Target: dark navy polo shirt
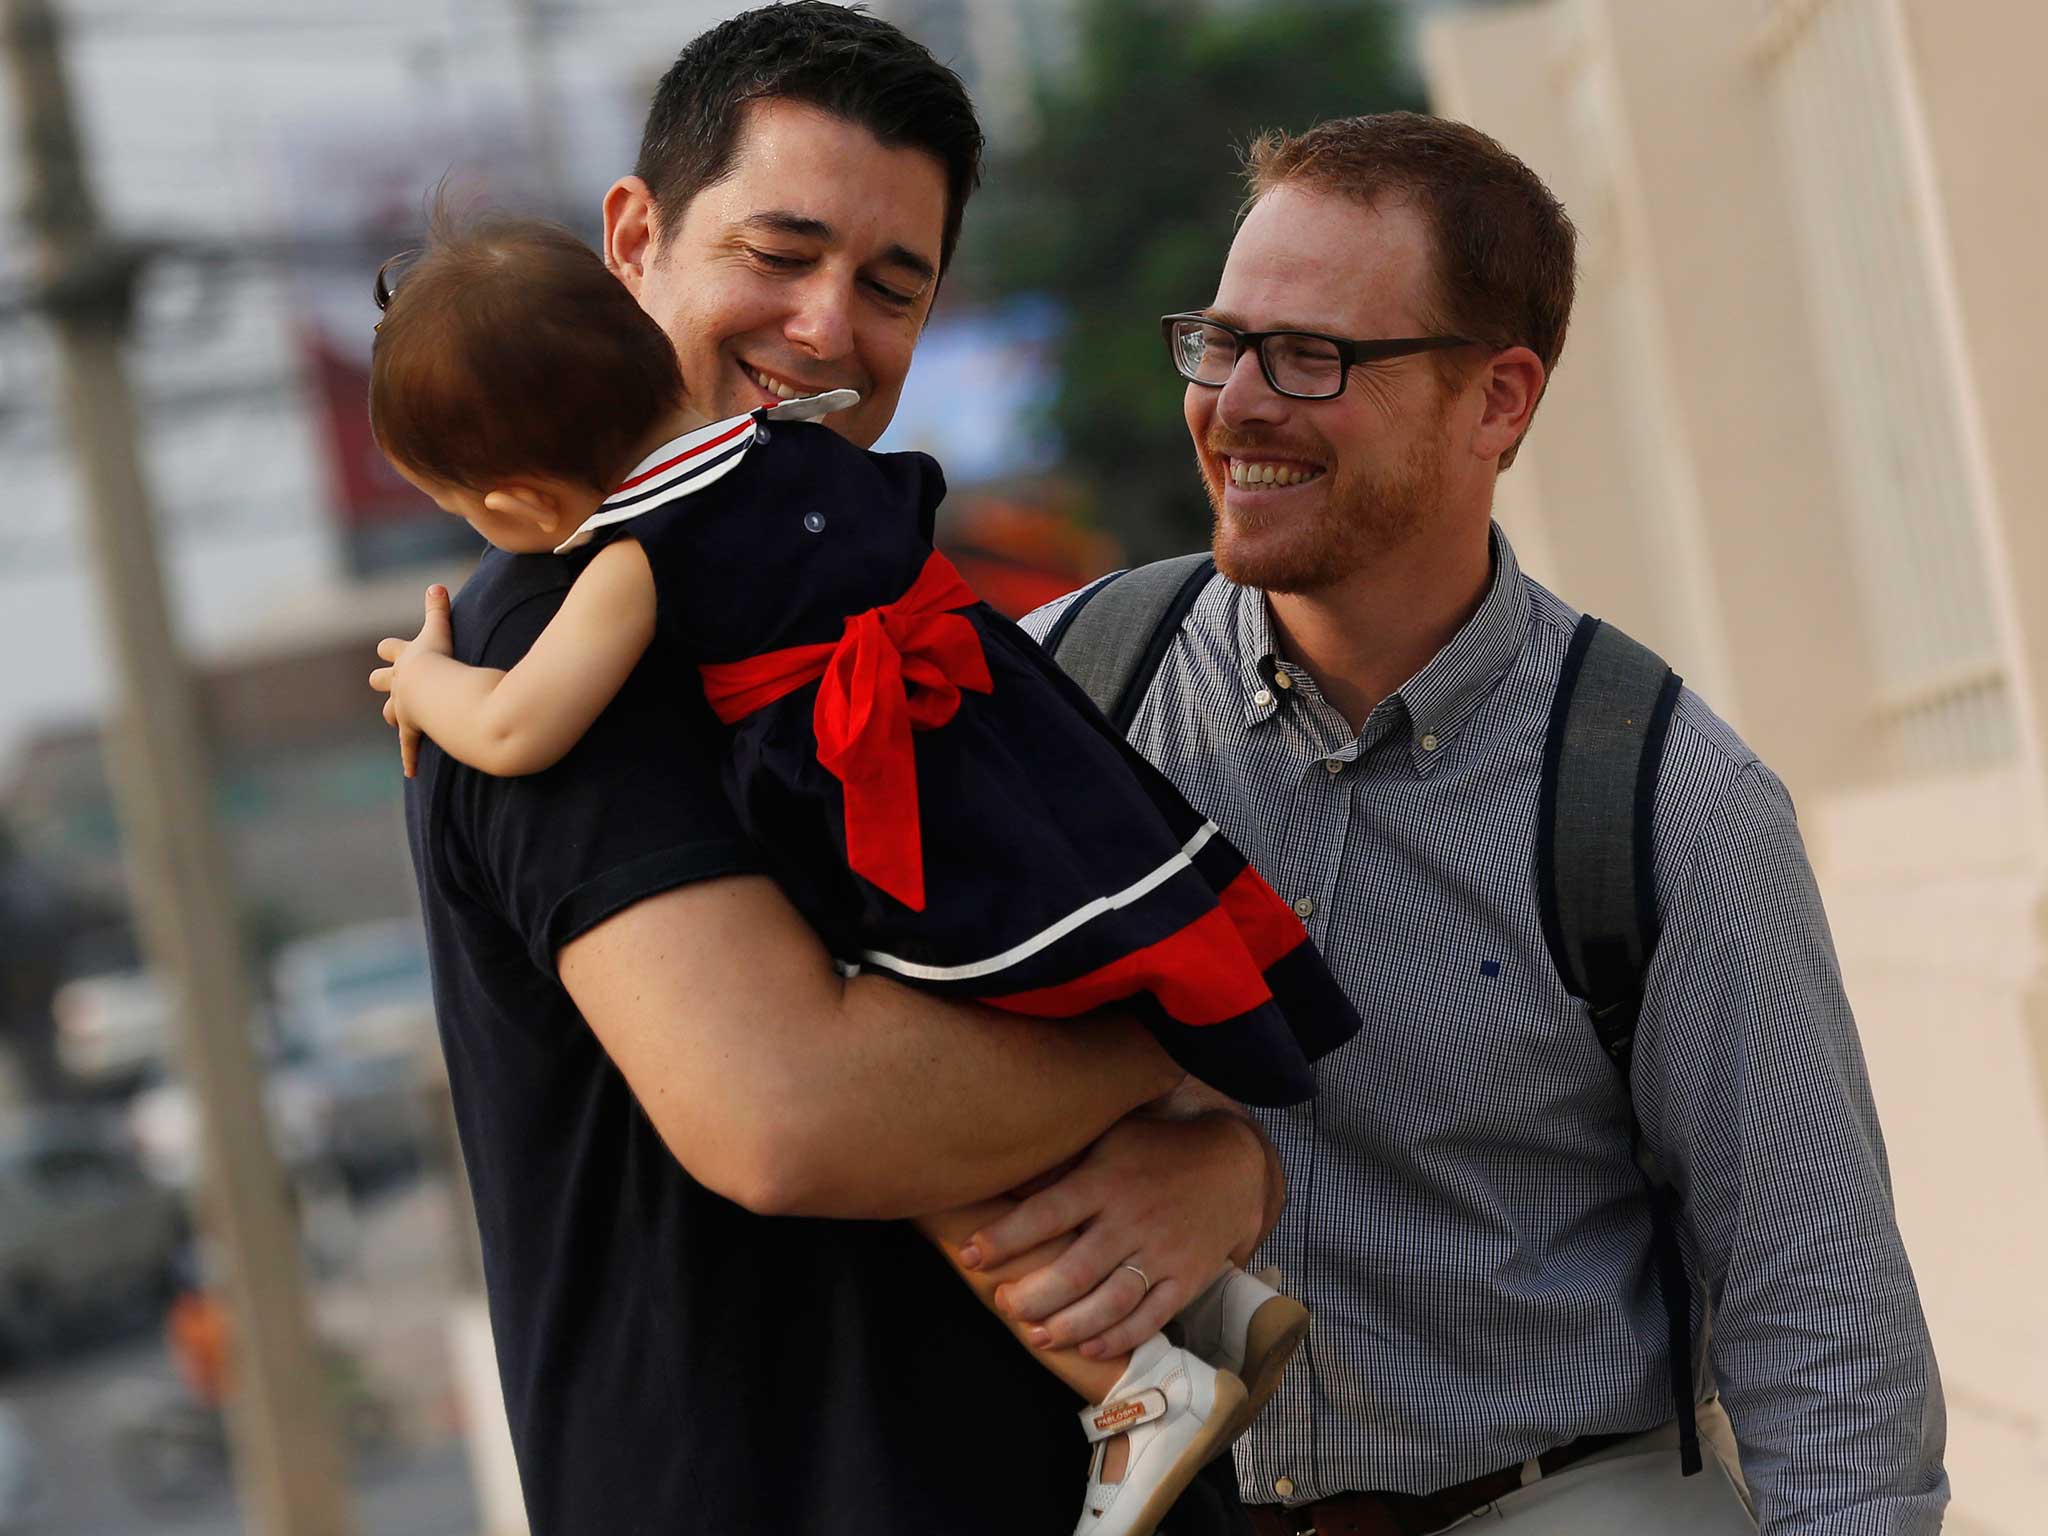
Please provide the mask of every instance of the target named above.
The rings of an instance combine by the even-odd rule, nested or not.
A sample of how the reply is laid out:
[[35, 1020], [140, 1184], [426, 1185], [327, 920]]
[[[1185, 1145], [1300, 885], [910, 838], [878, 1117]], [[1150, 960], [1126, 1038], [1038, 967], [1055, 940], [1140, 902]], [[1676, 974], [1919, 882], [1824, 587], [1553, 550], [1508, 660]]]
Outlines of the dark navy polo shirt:
[[[639, 900], [689, 882], [758, 870], [718, 788], [718, 730], [698, 692], [652, 657], [554, 770], [497, 780], [455, 763], [427, 742], [405, 803], [431, 958], [439, 1026], [480, 1230], [488, 1295], [512, 1435], [534, 1536], [1065, 1536], [1080, 1510], [1086, 1461], [1073, 1394], [1036, 1365], [909, 1225], [758, 1217], [697, 1184], [670, 1154], [555, 977], [554, 957], [564, 943]], [[453, 605], [457, 656], [470, 663], [510, 668], [552, 617], [585, 556], [510, 556], [491, 550]], [[1169, 1523], [1174, 1536], [1216, 1536], [1243, 1530], [1225, 1457]]]

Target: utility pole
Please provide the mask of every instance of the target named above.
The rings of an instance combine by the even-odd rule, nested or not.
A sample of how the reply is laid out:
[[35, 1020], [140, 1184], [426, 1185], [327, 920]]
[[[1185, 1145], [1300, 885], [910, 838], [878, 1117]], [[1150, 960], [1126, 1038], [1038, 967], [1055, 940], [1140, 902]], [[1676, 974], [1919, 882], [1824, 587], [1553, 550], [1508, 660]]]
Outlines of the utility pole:
[[138, 425], [120, 351], [140, 262], [101, 230], [86, 181], [50, 0], [4, 0], [6, 54], [24, 164], [25, 222], [37, 241], [39, 304], [57, 333], [61, 400], [82, 487], [118, 674], [119, 730], [107, 734], [133, 889], [151, 955], [179, 989], [184, 1064], [202, 1105], [205, 1222], [224, 1253], [233, 1323], [235, 1389], [229, 1407], [246, 1528], [263, 1536], [351, 1536], [355, 1528], [322, 1365], [307, 1318], [299, 1241], [282, 1170], [271, 1146], [250, 1038], [251, 1003], [225, 852], [215, 821], [195, 702], [169, 623], [155, 533], [139, 462]]

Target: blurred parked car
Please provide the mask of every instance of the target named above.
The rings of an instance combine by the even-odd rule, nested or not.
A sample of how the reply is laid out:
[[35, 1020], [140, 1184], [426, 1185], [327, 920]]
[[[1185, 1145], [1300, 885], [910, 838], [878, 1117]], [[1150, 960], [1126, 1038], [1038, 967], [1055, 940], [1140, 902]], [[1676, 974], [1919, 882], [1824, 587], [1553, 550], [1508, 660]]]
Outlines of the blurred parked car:
[[188, 1228], [181, 1202], [146, 1178], [132, 1155], [101, 1120], [48, 1111], [26, 1113], [0, 1120], [0, 1351], [16, 1360], [44, 1354], [77, 1326], [149, 1314], [172, 1293]]
[[[435, 1042], [425, 949], [415, 924], [385, 923], [348, 928], [294, 942], [280, 950], [273, 968], [274, 1014], [263, 1036], [269, 1040], [264, 1093], [275, 1145], [284, 1164], [296, 1175], [335, 1173], [354, 1190], [366, 1189], [419, 1167], [429, 1128], [422, 1107], [421, 1060]], [[196, 1099], [183, 1081], [168, 1077], [133, 1097], [128, 1123], [152, 1176], [173, 1189], [197, 1184], [202, 1158]]]
[[350, 926], [295, 941], [280, 948], [271, 967], [278, 1036], [288, 1047], [310, 1055], [363, 1059], [407, 1055], [434, 1047], [436, 1041], [426, 947], [418, 923], [409, 919]]
[[151, 971], [129, 970], [75, 977], [55, 990], [50, 1005], [56, 1028], [56, 1054], [61, 1067], [83, 1085], [112, 1090], [134, 1086], [161, 1066], [170, 1048], [172, 995]]
[[[129, 1099], [126, 1125], [144, 1169], [164, 1188], [188, 1192], [199, 1184], [204, 1156], [196, 1097], [184, 1078], [163, 1075]], [[274, 1060], [262, 1084], [274, 1148], [288, 1171], [299, 1172], [326, 1165], [336, 1117], [334, 1096], [316, 1080]]]
[[0, 1536], [14, 1536], [29, 1529], [29, 1522], [38, 1502], [38, 1488], [33, 1470], [35, 1463], [26, 1429], [18, 1415], [4, 1404], [0, 1404]]

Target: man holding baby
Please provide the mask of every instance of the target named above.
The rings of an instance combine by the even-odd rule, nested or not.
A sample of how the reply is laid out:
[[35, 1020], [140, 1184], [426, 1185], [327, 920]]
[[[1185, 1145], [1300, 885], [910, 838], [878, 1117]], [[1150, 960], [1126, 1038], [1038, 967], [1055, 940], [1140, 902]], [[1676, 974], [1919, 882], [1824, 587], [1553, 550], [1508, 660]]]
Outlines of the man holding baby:
[[[508, 1408], [534, 1531], [1053, 1532], [1069, 1528], [1084, 1451], [1069, 1398], [898, 1218], [991, 1196], [1080, 1158], [963, 1257], [1012, 1277], [997, 1299], [1056, 1346], [1126, 1351], [1262, 1239], [1317, 1315], [1310, 1345], [1236, 1463], [1261, 1531], [1431, 1531], [1491, 1508], [1526, 1532], [1747, 1529], [1747, 1502], [1727, 1472], [1679, 1478], [1669, 1358], [1624, 1098], [1684, 1187], [1687, 1259], [1757, 1516], [1769, 1532], [1932, 1532], [1945, 1502], [1939, 1386], [1897, 1230], [1856, 1040], [1784, 790], [1699, 699], [1683, 695], [1657, 808], [1663, 929], [1630, 1084], [1618, 1083], [1549, 959], [1528, 877], [1542, 728], [1574, 616], [1521, 574], [1489, 508], [1561, 351], [1573, 283], [1570, 225], [1526, 168], [1470, 129], [1390, 117], [1269, 142], [1215, 300], [1168, 330], [1214, 512], [1219, 573], [1186, 616], [1132, 735], [1293, 901], [1369, 1024], [1324, 1066], [1318, 1104], [1262, 1120], [1202, 1101], [1159, 1112], [1180, 1075], [1136, 1022], [1036, 1023], [837, 973], [725, 810], [709, 712], [630, 682], [556, 775], [497, 781], [427, 761], [407, 800], [445, 1044], [480, 1225]], [[842, 387], [862, 396], [834, 427], [863, 446], [887, 426], [979, 170], [980, 133], [956, 79], [887, 25], [804, 2], [742, 15], [691, 44], [656, 93], [639, 164], [605, 199], [605, 260], [675, 343], [693, 402], [716, 416]], [[457, 653], [499, 667], [522, 655], [569, 585], [543, 561], [487, 559], [454, 605]], [[1168, 1518], [1182, 1536], [1247, 1529], [1227, 1459]], [[1344, 342], [1332, 390], [1298, 373], [1312, 338]]]

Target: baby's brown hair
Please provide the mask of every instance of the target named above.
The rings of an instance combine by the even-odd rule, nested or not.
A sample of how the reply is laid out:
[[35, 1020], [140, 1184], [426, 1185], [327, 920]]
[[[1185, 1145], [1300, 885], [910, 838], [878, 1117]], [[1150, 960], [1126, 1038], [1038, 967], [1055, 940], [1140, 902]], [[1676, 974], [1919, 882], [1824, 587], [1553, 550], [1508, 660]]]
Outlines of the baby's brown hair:
[[373, 433], [383, 453], [420, 477], [480, 492], [527, 474], [551, 475], [608, 494], [632, 468], [634, 453], [661, 418], [682, 406], [683, 383], [671, 341], [594, 252], [560, 224], [495, 211], [458, 215], [437, 199], [423, 248], [387, 262], [377, 275], [376, 298], [384, 313], [372, 345], [370, 411]]

